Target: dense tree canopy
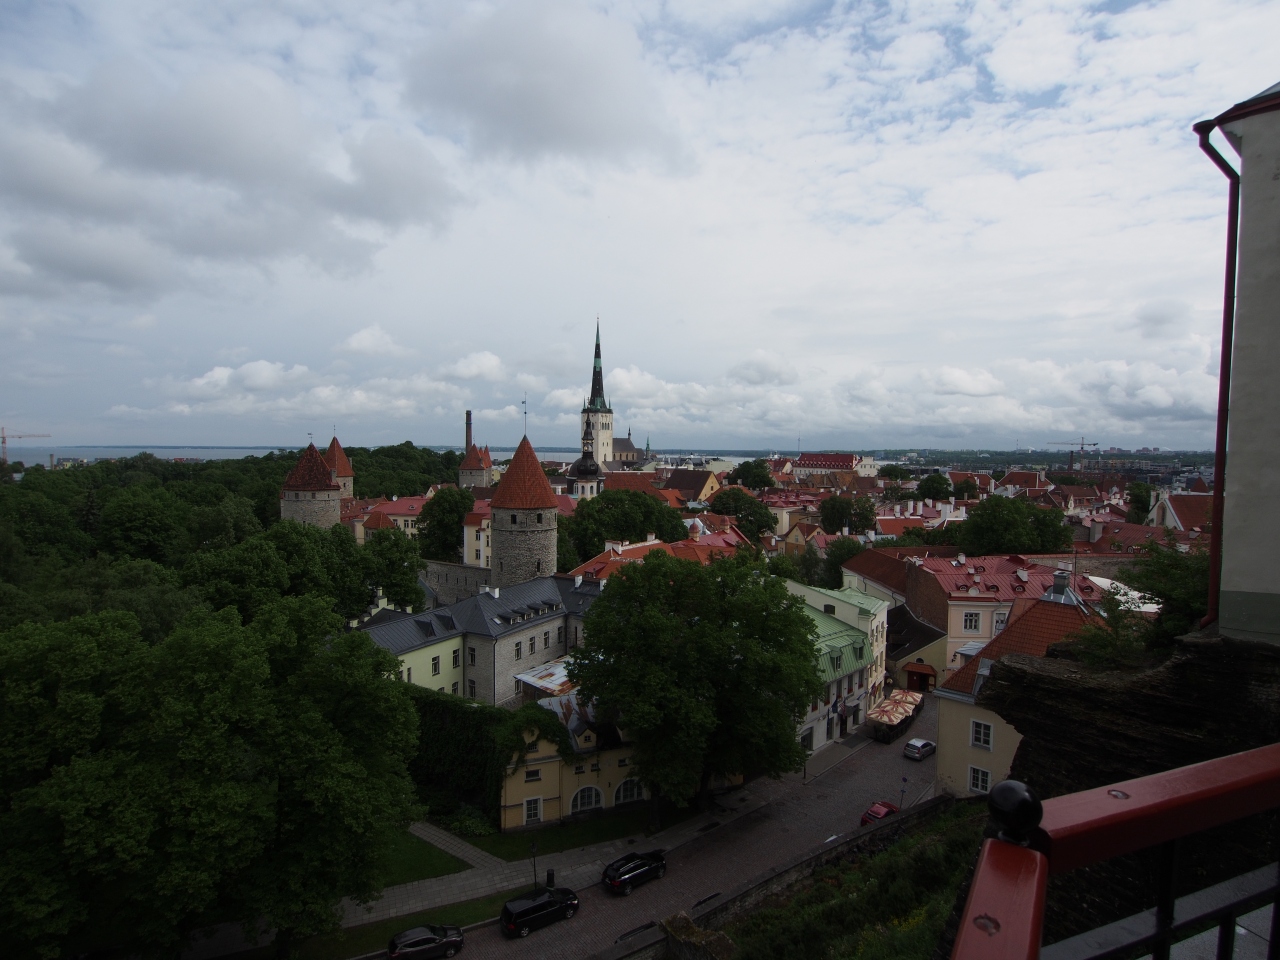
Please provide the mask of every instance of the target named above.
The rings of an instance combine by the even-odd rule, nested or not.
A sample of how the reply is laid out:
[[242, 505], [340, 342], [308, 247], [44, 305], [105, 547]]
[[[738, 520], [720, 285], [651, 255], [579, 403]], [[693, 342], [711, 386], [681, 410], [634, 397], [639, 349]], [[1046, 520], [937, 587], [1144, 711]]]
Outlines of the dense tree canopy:
[[828, 542], [823, 563], [823, 572], [821, 585], [831, 589], [838, 589], [843, 586], [844, 580], [843, 563], [859, 554], [865, 549], [862, 542], [852, 537], [841, 537]]
[[566, 530], [580, 564], [604, 551], [605, 540], [640, 542], [652, 533], [665, 542], [676, 542], [687, 537], [687, 530], [679, 513], [655, 497], [641, 491], [627, 490], [605, 490], [596, 497], [579, 501], [572, 516], [559, 518], [559, 522]]
[[1064, 522], [1062, 511], [1052, 508], [1040, 508], [1022, 499], [999, 496], [992, 496], [969, 509], [966, 520], [959, 526], [958, 537], [960, 546], [970, 555], [985, 555], [1005, 553], [1048, 553], [1070, 548], [1072, 531]]
[[976, 499], [978, 494], [978, 487], [976, 482], [971, 478], [966, 477], [954, 485], [953, 493], [957, 500], [965, 500]]
[[774, 530], [776, 523], [774, 515], [760, 501], [741, 490], [732, 489], [718, 491], [712, 498], [709, 504], [711, 511], [718, 514], [736, 517], [737, 528], [753, 542], [758, 543], [761, 536], [766, 532]]
[[876, 510], [874, 501], [866, 495], [859, 495], [853, 498], [838, 496], [829, 497], [820, 504], [820, 515], [824, 531], [829, 534], [837, 534], [847, 527], [851, 533], [864, 533], [875, 526]]
[[423, 508], [419, 525], [419, 542], [423, 558], [449, 562], [459, 562], [461, 558], [463, 527], [465, 519], [474, 507], [474, 496], [470, 491], [451, 486], [440, 489]]
[[575, 652], [569, 676], [606, 716], [616, 717], [633, 741], [638, 774], [659, 793], [683, 806], [706, 788], [712, 776], [742, 773], [776, 776], [798, 767], [805, 755], [796, 738], [796, 725], [821, 687], [815, 664], [814, 627], [801, 599], [788, 593], [781, 579], [765, 575], [763, 565], [744, 556], [718, 559], [707, 567], [655, 553], [642, 564], [628, 565], [613, 576], [585, 620], [586, 643]]
[[913, 477], [909, 470], [897, 464], [885, 464], [880, 467], [878, 471], [878, 476], [891, 480], [899, 482], [910, 480]]
[[768, 463], [765, 459], [756, 459], [742, 462], [726, 476], [726, 484], [738, 484], [754, 490], [769, 488], [775, 485]]
[[944, 500], [952, 496], [952, 490], [949, 478], [944, 473], [932, 473], [920, 480], [917, 486], [917, 499]]
[[358, 632], [344, 633], [324, 600], [309, 598], [278, 601], [245, 626], [235, 610], [193, 612], [158, 643], [147, 643], [134, 615], [113, 611], [54, 624], [26, 624], [0, 636], [0, 935], [10, 956], [53, 957], [109, 948], [130, 952], [171, 950], [194, 929], [229, 916], [264, 919], [288, 938], [334, 928], [342, 896], [370, 897], [378, 890], [386, 845], [411, 815], [412, 791], [406, 768], [416, 734], [412, 709], [394, 674], [396, 661]]
[[1133, 481], [1126, 484], [1125, 493], [1129, 503], [1129, 508], [1126, 519], [1131, 523], [1145, 524], [1152, 507], [1152, 486], [1140, 481]]

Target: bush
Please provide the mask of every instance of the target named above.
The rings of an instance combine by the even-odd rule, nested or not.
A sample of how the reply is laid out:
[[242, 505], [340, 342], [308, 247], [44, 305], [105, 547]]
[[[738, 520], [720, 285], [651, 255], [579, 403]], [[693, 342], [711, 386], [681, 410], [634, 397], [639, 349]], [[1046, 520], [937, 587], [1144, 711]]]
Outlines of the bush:
[[453, 815], [444, 821], [445, 828], [456, 835], [462, 838], [487, 836], [498, 832], [483, 812], [465, 803], [460, 803]]

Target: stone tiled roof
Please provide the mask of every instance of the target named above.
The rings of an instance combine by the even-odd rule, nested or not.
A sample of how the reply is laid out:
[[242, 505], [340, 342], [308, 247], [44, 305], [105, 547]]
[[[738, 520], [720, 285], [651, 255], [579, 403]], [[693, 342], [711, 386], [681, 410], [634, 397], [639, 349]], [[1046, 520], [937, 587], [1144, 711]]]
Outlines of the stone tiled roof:
[[340, 478], [354, 477], [353, 468], [342, 446], [335, 436], [332, 440], [324, 456], [325, 461], [331, 470], [336, 471], [336, 476]]
[[339, 489], [339, 485], [331, 478], [331, 469], [312, 442], [303, 452], [297, 464], [286, 478], [283, 488], [286, 491], [326, 491]]
[[557, 509], [558, 502], [527, 436], [521, 441], [491, 500], [494, 509]]
[[945, 689], [965, 695], [973, 695], [982, 660], [995, 661], [1006, 655], [1015, 654], [1043, 657], [1050, 646], [1063, 641], [1078, 631], [1093, 617], [1078, 605], [1039, 600], [1028, 605], [1024, 612], [1012, 619], [1000, 633], [966, 664], [949, 677], [941, 686]]

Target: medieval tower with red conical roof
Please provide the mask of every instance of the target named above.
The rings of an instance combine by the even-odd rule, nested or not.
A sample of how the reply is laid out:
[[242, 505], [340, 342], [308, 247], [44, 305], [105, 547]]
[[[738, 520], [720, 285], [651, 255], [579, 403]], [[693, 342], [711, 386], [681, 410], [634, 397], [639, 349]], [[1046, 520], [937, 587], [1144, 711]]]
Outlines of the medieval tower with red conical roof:
[[538, 577], [553, 575], [556, 571], [557, 543], [557, 500], [527, 436], [521, 441], [491, 500], [491, 531], [492, 541], [490, 585], [500, 587], [523, 583]]
[[342, 502], [353, 497], [354, 474], [350, 461], [338, 440], [334, 437], [326, 453], [322, 455], [313, 443], [304, 450], [297, 464], [286, 478], [281, 494], [280, 507], [280, 519], [291, 519], [303, 524], [316, 526], [325, 529], [341, 522]]

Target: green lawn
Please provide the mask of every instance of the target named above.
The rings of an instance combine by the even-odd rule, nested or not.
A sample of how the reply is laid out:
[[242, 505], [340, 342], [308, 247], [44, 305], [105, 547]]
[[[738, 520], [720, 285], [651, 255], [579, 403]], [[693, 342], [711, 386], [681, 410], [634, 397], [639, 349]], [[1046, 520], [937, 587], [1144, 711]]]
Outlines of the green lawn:
[[396, 842], [388, 861], [388, 872], [384, 883], [386, 887], [452, 874], [468, 869], [470, 865], [410, 833], [405, 831]]
[[[492, 834], [488, 836], [467, 838], [467, 842], [495, 856], [508, 861], [518, 861], [530, 858], [530, 844], [536, 841], [539, 855], [554, 853], [639, 834], [649, 835], [648, 826], [649, 814], [647, 808], [618, 812], [574, 822], [549, 826], [534, 830]], [[697, 810], [692, 805], [685, 808], [668, 808], [663, 815], [661, 828], [670, 827], [696, 814]]]
[[[346, 928], [336, 933], [307, 940], [297, 948], [296, 960], [344, 960], [385, 949], [389, 939], [397, 933], [425, 924], [451, 924], [464, 927], [471, 924], [497, 917], [503, 904], [517, 894], [530, 890], [531, 884], [481, 898], [363, 925]], [[236, 955], [236, 960], [275, 960], [274, 946], [267, 946]]]

